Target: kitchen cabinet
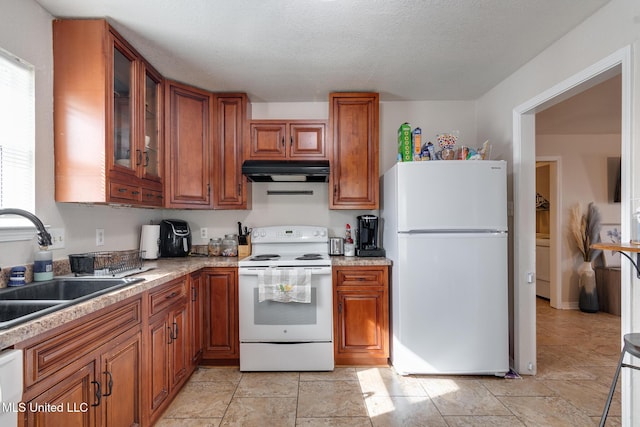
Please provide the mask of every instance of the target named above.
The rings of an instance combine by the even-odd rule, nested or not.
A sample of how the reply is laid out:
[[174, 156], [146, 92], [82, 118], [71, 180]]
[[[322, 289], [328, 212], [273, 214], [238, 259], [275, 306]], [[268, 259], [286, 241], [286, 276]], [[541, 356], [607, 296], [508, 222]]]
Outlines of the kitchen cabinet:
[[162, 153], [163, 79], [159, 73], [103, 19], [76, 20], [70, 19], [53, 20], [54, 94], [55, 197], [57, 202], [122, 203], [144, 206], [162, 206]]
[[388, 267], [384, 266], [359, 267], [349, 267], [342, 266], [333, 268], [334, 298], [334, 356], [336, 365], [387, 365], [389, 354], [389, 303], [388, 280]]
[[[141, 298], [137, 297], [107, 308], [87, 317], [70, 323], [42, 336], [24, 342], [16, 347], [24, 349], [25, 383], [23, 401], [30, 403], [23, 419], [25, 426], [55, 425], [104, 426], [137, 425], [142, 423], [141, 398], [142, 364], [141, 335]], [[30, 410], [37, 405], [61, 405], [64, 411]]]
[[149, 412], [152, 423], [156, 421], [188, 377], [191, 367], [188, 340], [192, 333], [188, 330], [187, 298], [187, 275], [148, 292], [149, 322], [147, 335], [148, 345], [147, 360], [148, 364], [146, 408]]
[[249, 141], [245, 155], [247, 159], [254, 160], [305, 160], [310, 159], [317, 160], [328, 159], [329, 155], [326, 144], [326, 121], [318, 120], [293, 120], [289, 121], [273, 120], [251, 120], [249, 127]]
[[330, 189], [330, 209], [379, 209], [379, 95], [375, 93], [331, 93], [329, 105], [329, 124], [331, 143], [331, 169], [329, 181]]
[[165, 129], [165, 150], [166, 154], [165, 169], [167, 176], [165, 182], [166, 208], [213, 209], [211, 161], [212, 153], [211, 135], [212, 129], [213, 94], [204, 90], [172, 81], [165, 81], [166, 118]]
[[214, 135], [213, 166], [213, 208], [218, 209], [250, 209], [251, 201], [250, 184], [242, 174], [243, 148], [243, 142], [249, 105], [246, 94], [242, 93], [232, 94], [215, 94]]
[[238, 280], [236, 268], [216, 268], [202, 270], [205, 281], [205, 339], [203, 355], [203, 362], [208, 364], [235, 365], [239, 363], [239, 351]]

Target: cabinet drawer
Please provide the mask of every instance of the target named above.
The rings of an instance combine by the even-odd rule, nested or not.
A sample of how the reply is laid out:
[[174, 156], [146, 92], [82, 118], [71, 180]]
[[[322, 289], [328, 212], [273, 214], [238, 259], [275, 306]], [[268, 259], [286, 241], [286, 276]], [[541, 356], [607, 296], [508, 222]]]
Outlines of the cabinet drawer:
[[144, 188], [142, 188], [142, 201], [144, 205], [153, 206], [162, 206], [163, 202], [163, 195], [162, 191], [155, 190]]
[[150, 315], [156, 314], [175, 303], [186, 301], [186, 279], [182, 278], [162, 286], [159, 290], [154, 290], [149, 293], [149, 301]]
[[94, 350], [102, 344], [114, 338], [128, 329], [141, 323], [141, 298], [131, 301], [116, 308], [111, 308], [104, 314], [96, 316], [88, 320], [65, 329], [51, 338], [28, 346], [24, 349], [25, 365], [25, 387], [28, 387], [47, 377], [76, 360]]
[[383, 286], [385, 282], [384, 278], [385, 268], [373, 269], [336, 269], [336, 286]]
[[141, 191], [139, 187], [127, 184], [116, 182], [110, 182], [109, 187], [109, 195], [110, 201], [117, 201], [119, 200], [133, 202], [139, 202], [141, 199]]

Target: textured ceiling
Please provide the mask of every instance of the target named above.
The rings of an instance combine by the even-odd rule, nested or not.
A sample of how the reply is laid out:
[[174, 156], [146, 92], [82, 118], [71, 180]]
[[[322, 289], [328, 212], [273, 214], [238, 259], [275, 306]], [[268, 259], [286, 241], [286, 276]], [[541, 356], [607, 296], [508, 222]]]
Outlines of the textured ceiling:
[[165, 76], [214, 91], [245, 91], [253, 102], [326, 101], [328, 92], [336, 90], [368, 90], [380, 92], [382, 100], [471, 100], [476, 99], [592, 14], [610, 0], [80, 0], [36, 0], [55, 17], [105, 17]]

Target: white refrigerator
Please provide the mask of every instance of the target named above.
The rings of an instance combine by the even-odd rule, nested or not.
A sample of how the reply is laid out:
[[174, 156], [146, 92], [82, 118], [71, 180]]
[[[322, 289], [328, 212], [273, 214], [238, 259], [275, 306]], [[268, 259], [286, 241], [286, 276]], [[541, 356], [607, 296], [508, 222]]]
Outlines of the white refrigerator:
[[506, 161], [428, 161], [397, 163], [381, 178], [382, 243], [388, 258], [392, 259], [391, 316], [392, 345], [391, 362], [399, 374], [488, 374], [502, 376], [509, 370], [507, 263], [507, 228]]

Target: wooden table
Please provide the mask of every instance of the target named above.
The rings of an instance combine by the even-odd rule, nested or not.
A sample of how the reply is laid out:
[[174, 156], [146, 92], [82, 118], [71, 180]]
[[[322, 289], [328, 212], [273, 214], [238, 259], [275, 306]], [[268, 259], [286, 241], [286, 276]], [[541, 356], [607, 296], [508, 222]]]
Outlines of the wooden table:
[[[640, 243], [629, 242], [627, 243], [599, 243], [595, 243], [590, 246], [592, 249], [607, 250], [615, 251], [628, 258], [636, 269], [637, 277], [640, 278], [640, 270], [639, 266], [640, 262]], [[634, 261], [632, 257], [628, 253], [636, 253], [636, 260]]]

